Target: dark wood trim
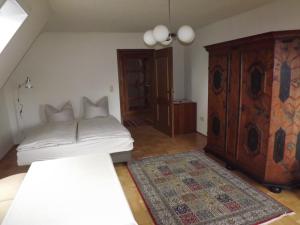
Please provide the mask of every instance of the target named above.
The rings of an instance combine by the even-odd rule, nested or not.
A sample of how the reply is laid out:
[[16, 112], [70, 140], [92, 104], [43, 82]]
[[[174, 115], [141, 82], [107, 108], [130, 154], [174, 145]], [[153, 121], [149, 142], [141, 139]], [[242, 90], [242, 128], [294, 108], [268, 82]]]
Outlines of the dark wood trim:
[[[154, 50], [152, 49], [117, 49], [117, 54], [118, 72], [118, 77], [119, 89], [120, 107], [121, 117], [121, 121], [123, 124], [124, 114], [125, 112], [124, 108], [125, 106], [124, 91], [123, 81], [124, 83], [123, 76], [124, 76], [123, 71], [122, 58], [123, 56], [135, 54], [137, 56], [140, 54], [142, 56], [148, 55], [153, 58], [154, 56]], [[153, 76], [155, 75], [152, 72]]]
[[289, 38], [287, 39], [292, 39], [296, 37], [300, 37], [300, 30], [288, 30], [290, 31], [286, 31], [270, 32], [264, 33], [246, 37], [242, 38], [235, 39], [228, 41], [211, 45], [205, 46], [206, 50], [210, 51], [217, 48], [223, 49], [230, 48], [235, 48], [241, 45], [250, 44], [255, 42], [271, 40], [272, 41], [275, 39], [284, 39]]
[[197, 134], [207, 138], [207, 135], [204, 134], [196, 130], [196, 132]]
[[1, 159], [0, 157], [0, 161], [1, 160], [6, 157], [7, 154], [10, 154], [8, 153], [17, 148], [18, 144], [16, 145], [17, 144], [13, 144], [12, 147], [10, 147], [7, 151], [2, 157]]
[[122, 93], [124, 92], [122, 82], [123, 84], [123, 78], [122, 80], [123, 74], [123, 72], [121, 60], [121, 50], [118, 49], [117, 51], [117, 55], [118, 71], [118, 78], [119, 90], [120, 106], [121, 119], [121, 123], [125, 122], [123, 120], [124, 111], [123, 108], [124, 97]]

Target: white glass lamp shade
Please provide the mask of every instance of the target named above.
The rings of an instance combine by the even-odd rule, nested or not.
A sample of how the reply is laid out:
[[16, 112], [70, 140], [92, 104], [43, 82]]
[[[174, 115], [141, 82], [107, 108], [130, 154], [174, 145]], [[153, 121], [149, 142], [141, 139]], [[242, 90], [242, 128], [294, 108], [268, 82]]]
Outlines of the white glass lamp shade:
[[167, 40], [163, 42], [160, 43], [164, 46], [167, 46], [171, 44], [173, 40], [171, 36], [169, 36]]
[[195, 38], [195, 33], [192, 27], [187, 25], [183, 25], [185, 26], [180, 27], [177, 33], [178, 38], [181, 42], [185, 43], [189, 43], [193, 42], [193, 41]]
[[154, 28], [153, 33], [154, 39], [158, 42], [162, 42], [166, 41], [169, 35], [169, 31], [168, 28], [164, 25], [158, 25]]
[[144, 42], [149, 46], [153, 46], [158, 42], [154, 39], [153, 32], [152, 30], [149, 30], [145, 32], [144, 37]]

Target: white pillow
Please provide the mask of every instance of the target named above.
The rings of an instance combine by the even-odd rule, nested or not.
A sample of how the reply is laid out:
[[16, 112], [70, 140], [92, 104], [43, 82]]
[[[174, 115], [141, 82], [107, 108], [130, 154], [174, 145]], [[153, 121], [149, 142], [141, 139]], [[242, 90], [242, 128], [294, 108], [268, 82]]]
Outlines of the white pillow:
[[72, 106], [73, 105], [69, 102], [67, 102], [60, 110], [50, 105], [46, 105], [45, 107], [45, 111], [46, 117], [48, 122], [63, 122], [74, 121], [74, 114]]
[[84, 115], [84, 119], [91, 119], [97, 117], [106, 117], [109, 115], [108, 104], [108, 98], [106, 97], [101, 98], [98, 102], [94, 103], [89, 99], [87, 97], [83, 97]]

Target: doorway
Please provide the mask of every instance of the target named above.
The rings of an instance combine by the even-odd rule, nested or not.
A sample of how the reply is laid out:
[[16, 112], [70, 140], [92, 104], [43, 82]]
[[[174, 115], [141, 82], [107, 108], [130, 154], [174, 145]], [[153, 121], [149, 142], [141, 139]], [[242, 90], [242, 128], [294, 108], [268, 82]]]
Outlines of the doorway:
[[140, 49], [133, 49], [135, 50], [127, 49], [123, 50], [118, 50], [119, 81], [120, 91], [121, 112], [122, 116], [123, 124], [128, 127], [135, 126], [139, 126], [147, 124], [154, 124], [153, 112], [154, 114], [153, 99], [153, 80], [154, 76], [153, 65], [153, 58], [154, 50]]
[[117, 50], [119, 76], [119, 80], [121, 113], [123, 124], [128, 127], [135, 127], [149, 124], [153, 126], [157, 129], [173, 137], [173, 84], [172, 63], [173, 61], [172, 48], [166, 48], [158, 50], [148, 49], [127, 49]]

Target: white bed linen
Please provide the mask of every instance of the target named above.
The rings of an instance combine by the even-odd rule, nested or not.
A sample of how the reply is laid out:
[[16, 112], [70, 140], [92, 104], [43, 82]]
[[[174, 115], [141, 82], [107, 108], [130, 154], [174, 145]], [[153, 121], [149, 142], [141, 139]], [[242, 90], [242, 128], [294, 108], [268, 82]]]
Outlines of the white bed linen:
[[17, 160], [19, 166], [25, 165], [29, 165], [34, 162], [39, 161], [52, 159], [56, 159], [66, 157], [77, 156], [85, 154], [105, 153], [109, 154], [113, 153], [117, 153], [131, 151], [133, 148], [133, 143], [132, 139], [123, 139], [109, 140], [103, 139], [103, 142], [93, 143], [86, 142], [84, 143], [77, 143], [68, 145], [64, 145], [53, 147], [49, 147], [31, 150], [32, 151], [23, 151], [17, 152]]
[[76, 120], [71, 122], [58, 122], [48, 123], [42, 126], [39, 126], [30, 130], [26, 136], [27, 136], [22, 143], [18, 146], [17, 151], [26, 151], [30, 150], [57, 146], [76, 143], [77, 124]]
[[107, 116], [109, 117], [99, 117], [91, 119], [84, 120], [80, 120], [78, 124], [78, 142], [93, 142], [95, 143], [99, 141], [101, 142], [104, 139], [114, 139], [114, 140], [118, 138], [131, 138], [131, 136], [127, 129], [123, 126], [120, 123], [116, 118], [112, 116]]
[[84, 156], [39, 162], [33, 163], [28, 172], [4, 220], [2, 225], [102, 225], [137, 225], [128, 204], [112, 163], [111, 159], [108, 154], [97, 154], [92, 156]]
[[[105, 153], [109, 154], [130, 151], [133, 149], [133, 140], [129, 132], [118, 120], [111, 116], [103, 118], [97, 118], [85, 120], [80, 120], [78, 123], [78, 136], [76, 133], [76, 125], [71, 129], [72, 126], [67, 126], [63, 124], [48, 125], [44, 128], [37, 129], [37, 131], [30, 134], [17, 149], [17, 155], [18, 165], [29, 165], [33, 162], [52, 159], [56, 159], [64, 157], [78, 156], [84, 154], [101, 153]], [[62, 129], [62, 131], [56, 130], [58, 129]], [[67, 140], [63, 140], [65, 136]], [[77, 136], [77, 143], [76, 140], [76, 136]]]

